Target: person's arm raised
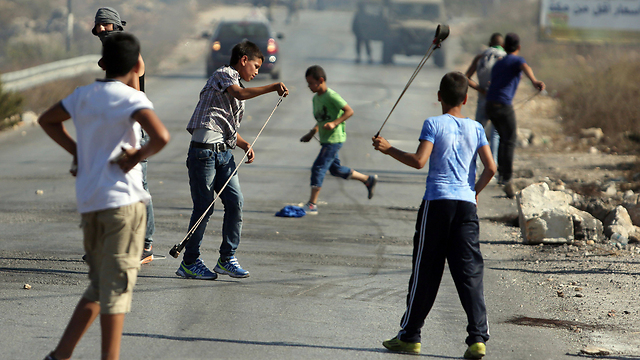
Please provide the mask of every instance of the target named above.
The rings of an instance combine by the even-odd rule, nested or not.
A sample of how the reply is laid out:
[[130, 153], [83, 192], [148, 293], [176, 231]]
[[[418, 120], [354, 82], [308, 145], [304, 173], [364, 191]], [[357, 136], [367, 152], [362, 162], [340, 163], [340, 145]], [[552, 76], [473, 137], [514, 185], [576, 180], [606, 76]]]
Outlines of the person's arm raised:
[[525, 63], [523, 63], [521, 67], [522, 70], [525, 74], [531, 81], [533, 85], [538, 91], [542, 91], [546, 88], [545, 84], [541, 81], [537, 80], [533, 72], [533, 71], [529, 65]]
[[271, 92], [277, 92], [279, 96], [287, 96], [289, 92], [284, 83], [280, 82], [258, 87], [253, 87], [243, 88], [236, 84], [229, 86], [226, 90], [230, 95], [239, 100], [246, 100]]
[[392, 157], [405, 165], [418, 169], [422, 169], [426, 164], [430, 156], [433, 149], [433, 143], [426, 140], [421, 140], [416, 152], [414, 153], [405, 152], [401, 150], [391, 146], [385, 138], [379, 136], [372, 138], [374, 148], [379, 151]]

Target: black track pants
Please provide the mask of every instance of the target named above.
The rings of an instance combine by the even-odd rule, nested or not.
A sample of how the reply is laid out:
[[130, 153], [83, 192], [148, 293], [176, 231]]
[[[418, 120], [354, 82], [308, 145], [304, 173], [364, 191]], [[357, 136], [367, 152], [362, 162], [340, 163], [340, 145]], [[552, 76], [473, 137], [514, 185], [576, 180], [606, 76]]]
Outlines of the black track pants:
[[479, 225], [475, 203], [453, 200], [422, 201], [419, 212], [414, 239], [413, 268], [409, 283], [409, 289], [407, 299], [407, 309], [401, 320], [401, 330], [398, 335], [400, 340], [408, 342], [421, 342], [421, 329], [434, 303], [443, 274], [446, 258], [460, 299], [468, 319], [466, 343], [470, 345], [476, 342], [486, 342], [489, 338], [488, 323], [483, 292], [483, 259], [479, 247]]

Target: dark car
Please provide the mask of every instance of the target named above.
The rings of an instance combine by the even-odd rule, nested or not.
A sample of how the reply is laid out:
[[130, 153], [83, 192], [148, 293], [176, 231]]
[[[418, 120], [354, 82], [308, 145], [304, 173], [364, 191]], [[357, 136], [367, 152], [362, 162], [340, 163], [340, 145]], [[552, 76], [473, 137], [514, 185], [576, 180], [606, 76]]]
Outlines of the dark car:
[[279, 46], [276, 40], [284, 37], [280, 34], [274, 34], [268, 22], [258, 21], [222, 21], [219, 25], [211, 37], [209, 45], [211, 49], [206, 59], [206, 71], [207, 77], [210, 77], [216, 69], [229, 63], [232, 49], [236, 44], [246, 40], [253, 42], [259, 47], [264, 56], [264, 61], [259, 71], [261, 73], [270, 74], [273, 79], [278, 79], [280, 75], [280, 67], [278, 64], [279, 50]]

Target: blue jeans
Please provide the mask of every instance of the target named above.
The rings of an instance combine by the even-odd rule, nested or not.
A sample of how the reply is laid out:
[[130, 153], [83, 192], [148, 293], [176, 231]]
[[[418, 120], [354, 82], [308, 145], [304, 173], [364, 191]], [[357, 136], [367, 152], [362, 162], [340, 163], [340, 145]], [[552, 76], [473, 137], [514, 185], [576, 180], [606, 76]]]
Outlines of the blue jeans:
[[[497, 130], [492, 122], [488, 129], [489, 134], [488, 139], [493, 157], [495, 163], [497, 164], [498, 152], [498, 148], [500, 140], [500, 137]], [[486, 113], [486, 100], [485, 96], [479, 96], [478, 98], [476, 114], [476, 120], [485, 128], [489, 120]]]
[[[190, 230], [213, 201], [216, 193], [220, 190], [236, 168], [232, 152], [228, 150], [224, 152], [215, 152], [209, 149], [189, 148], [186, 165], [187, 164], [193, 208], [189, 228]], [[224, 214], [222, 230], [222, 243], [219, 250], [222, 261], [234, 256], [240, 240], [243, 219], [242, 218], [243, 196], [241, 192], [238, 176], [236, 173], [220, 195], [224, 208]], [[185, 263], [190, 264], [196, 261], [200, 255], [200, 248], [208, 220], [213, 212], [213, 205], [187, 243], [183, 259]]]
[[[154, 214], [153, 208], [152, 199], [150, 199], [146, 207], [147, 213], [146, 227], [145, 240], [145, 248], [149, 248], [153, 241], [152, 237], [155, 231], [155, 227]], [[149, 160], [145, 159], [140, 162], [142, 170], [143, 178], [143, 187], [149, 194], [149, 188], [147, 178], [147, 173], [148, 161]], [[141, 130], [141, 135], [142, 135], [140, 143], [143, 147], [149, 140], [149, 135], [143, 130]]]
[[[153, 241], [152, 237], [155, 231], [155, 227], [154, 214], [153, 208], [152, 199], [150, 199], [146, 207], [147, 215], [146, 225], [145, 240], [145, 248], [149, 248]], [[147, 176], [147, 172], [148, 162], [146, 159], [140, 162], [142, 170], [143, 176], [143, 187], [148, 193], [149, 191]]]
[[311, 169], [311, 187], [321, 187], [327, 171], [328, 169], [331, 175], [345, 179], [349, 179], [352, 173], [352, 169], [341, 165], [338, 156], [338, 152], [344, 143], [336, 143], [334, 144], [322, 144], [322, 147]]

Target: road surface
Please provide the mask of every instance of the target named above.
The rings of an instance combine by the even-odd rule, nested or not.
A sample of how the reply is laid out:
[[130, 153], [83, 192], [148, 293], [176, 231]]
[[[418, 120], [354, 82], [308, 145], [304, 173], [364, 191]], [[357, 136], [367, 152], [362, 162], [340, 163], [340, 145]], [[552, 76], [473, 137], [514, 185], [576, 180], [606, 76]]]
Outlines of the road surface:
[[[236, 257], [252, 277], [238, 280], [223, 276], [215, 281], [182, 280], [174, 274], [180, 262], [170, 257], [143, 266], [135, 289], [133, 310], [126, 318], [122, 348], [122, 359], [403, 359], [381, 347], [381, 341], [396, 335], [404, 306], [411, 261], [411, 239], [427, 171], [413, 170], [371, 149], [371, 140], [420, 59], [397, 56], [395, 66], [355, 64], [354, 38], [349, 31], [351, 13], [303, 11], [300, 22], [285, 26], [280, 18], [275, 27], [287, 36], [281, 43], [282, 79], [291, 90], [255, 146], [256, 163], [242, 166], [239, 172], [245, 200], [243, 237]], [[36, 126], [0, 135], [0, 337], [0, 359], [39, 359], [54, 348], [87, 282], [72, 177], [67, 173], [71, 158]], [[158, 114], [173, 135], [170, 145], [150, 160], [148, 177], [155, 207], [156, 232], [153, 252], [163, 255], [186, 234], [191, 207], [185, 159], [190, 135], [184, 130], [204, 82], [204, 61], [197, 61], [165, 75], [148, 78], [147, 88]], [[541, 316], [522, 292], [504, 286], [506, 273], [499, 265], [509, 254], [502, 250], [514, 242], [507, 228], [485, 219], [514, 211], [513, 202], [503, 198], [495, 185], [480, 195], [481, 238], [486, 259], [485, 289], [491, 328], [487, 359], [565, 359], [571, 348], [559, 330], [525, 327], [507, 323], [514, 315]], [[344, 164], [367, 174], [379, 174], [375, 198], [368, 200], [362, 183], [327, 177], [322, 190], [319, 215], [290, 220], [273, 216], [284, 205], [301, 203], [308, 199], [310, 167], [318, 151], [318, 142], [300, 143], [298, 139], [312, 127], [311, 96], [304, 78], [305, 68], [318, 63], [327, 70], [329, 86], [342, 95], [356, 112], [347, 124], [348, 139], [339, 156]], [[381, 134], [404, 150], [415, 150], [423, 119], [441, 113], [435, 91], [444, 72], [429, 62], [414, 82]], [[463, 355], [466, 320], [449, 274], [446, 270], [438, 298], [423, 330], [422, 359], [457, 359]], [[247, 109], [240, 133], [252, 141], [277, 101], [275, 93], [247, 101]], [[202, 248], [204, 261], [212, 267], [217, 259], [222, 212], [218, 206], [209, 224]], [[93, 326], [78, 346], [74, 359], [96, 359], [99, 355], [99, 326]], [[264, 85], [272, 81], [266, 76], [245, 85]], [[374, 46], [377, 59], [381, 47]], [[464, 110], [472, 117], [474, 109]]]

